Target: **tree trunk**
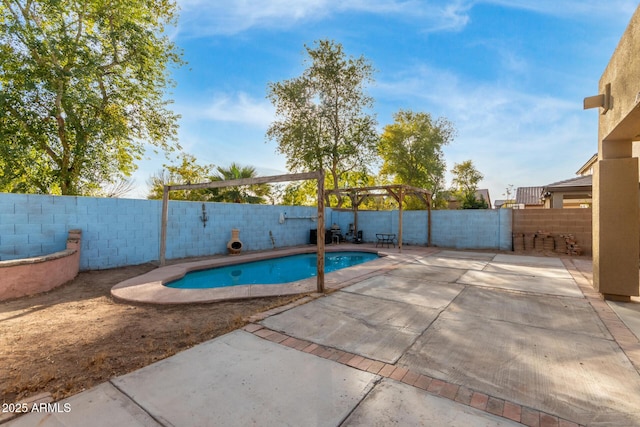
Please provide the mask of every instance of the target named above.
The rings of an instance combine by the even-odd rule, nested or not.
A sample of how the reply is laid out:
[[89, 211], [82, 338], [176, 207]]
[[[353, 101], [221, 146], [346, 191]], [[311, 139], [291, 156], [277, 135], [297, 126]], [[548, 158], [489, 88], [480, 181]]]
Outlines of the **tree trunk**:
[[[337, 175], [336, 167], [334, 166], [331, 171], [332, 177], [333, 178], [334, 190], [338, 190], [339, 188], [338, 173]], [[341, 208], [343, 203], [343, 198], [340, 194], [336, 194], [337, 199], [337, 203], [336, 208]]]

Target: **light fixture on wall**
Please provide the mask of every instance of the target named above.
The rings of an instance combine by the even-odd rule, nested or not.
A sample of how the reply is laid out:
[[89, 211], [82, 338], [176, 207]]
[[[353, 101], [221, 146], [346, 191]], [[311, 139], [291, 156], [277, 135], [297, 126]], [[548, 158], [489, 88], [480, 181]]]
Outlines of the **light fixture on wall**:
[[204, 203], [202, 205], [202, 213], [200, 217], [199, 217], [203, 224], [203, 228], [207, 227], [206, 226], [207, 221], [209, 220], [208, 216], [206, 212], [206, 207]]

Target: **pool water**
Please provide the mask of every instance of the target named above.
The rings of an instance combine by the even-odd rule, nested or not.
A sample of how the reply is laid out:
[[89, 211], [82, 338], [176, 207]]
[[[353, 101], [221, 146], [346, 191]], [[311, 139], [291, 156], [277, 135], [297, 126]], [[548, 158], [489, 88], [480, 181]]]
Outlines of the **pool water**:
[[[243, 285], [260, 284], [280, 284], [317, 276], [317, 257], [315, 253], [310, 254], [302, 254], [215, 268], [187, 273], [183, 278], [170, 282], [164, 285], [172, 288], [189, 289], [216, 288]], [[325, 254], [325, 272], [327, 273], [359, 264], [379, 258], [377, 254], [365, 252], [331, 252]]]

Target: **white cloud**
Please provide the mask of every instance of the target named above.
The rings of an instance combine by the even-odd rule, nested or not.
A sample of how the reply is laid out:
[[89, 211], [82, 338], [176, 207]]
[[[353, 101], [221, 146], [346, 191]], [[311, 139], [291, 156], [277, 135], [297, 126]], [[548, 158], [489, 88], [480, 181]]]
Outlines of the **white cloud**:
[[310, 17], [319, 18], [327, 15], [329, 8], [327, 7], [331, 0], [310, 0], [302, 2], [295, 0], [274, 0], [257, 3], [249, 0], [236, 0], [227, 2], [203, 0], [180, 0], [179, 3], [182, 9], [181, 18], [181, 31], [191, 34], [201, 35], [226, 34], [235, 34], [253, 27], [279, 27], [288, 26]]
[[204, 111], [207, 117], [214, 120], [241, 123], [263, 127], [267, 126], [274, 120], [275, 114], [275, 110], [271, 104], [265, 99], [256, 100], [244, 93], [240, 93], [235, 96], [220, 96]]
[[458, 29], [467, 24], [469, 18], [466, 13], [472, 4], [467, 1], [444, 2], [440, 1], [400, 0], [276, 0], [263, 1], [258, 8], [255, 2], [247, 0], [238, 0], [231, 2], [213, 2], [206, 0], [178, 0], [181, 7], [181, 32], [189, 36], [205, 36], [222, 34], [229, 35], [236, 34], [251, 28], [289, 28], [302, 22], [317, 21], [331, 15], [349, 12], [365, 13], [416, 19], [428, 31]]
[[181, 8], [180, 33], [189, 36], [232, 35], [254, 28], [290, 28], [301, 23], [318, 21], [332, 15], [352, 12], [382, 15], [414, 21], [428, 32], [462, 30], [470, 20], [469, 12], [476, 4], [492, 4], [510, 8], [527, 10], [542, 14], [567, 17], [584, 17], [598, 19], [609, 16], [627, 21], [638, 5], [632, 0], [497, 0], [303, 0], [265, 0], [258, 3], [250, 0], [236, 0], [227, 2], [204, 0], [177, 0]]
[[268, 100], [264, 99], [256, 99], [245, 93], [241, 92], [233, 94], [221, 93], [214, 95], [211, 103], [203, 105], [177, 105], [176, 110], [189, 120], [209, 120], [213, 121], [237, 123], [266, 129], [275, 117], [275, 110]]
[[[446, 112], [471, 129], [492, 127], [501, 128], [503, 133], [512, 126], [521, 126], [536, 125], [540, 120], [548, 124], [558, 122], [564, 114], [581, 108], [581, 102], [561, 99], [544, 94], [531, 94], [508, 87], [501, 86], [500, 82], [485, 82], [471, 81], [468, 77], [463, 79], [448, 71], [422, 65], [405, 71], [391, 80], [379, 81], [375, 90], [384, 98], [406, 99], [408, 104], [422, 103], [430, 108], [430, 111]], [[505, 117], [518, 119], [505, 121]]]
[[490, 188], [492, 199], [499, 198], [508, 183], [517, 186], [537, 186], [568, 178], [597, 150], [597, 119], [582, 110], [581, 100], [564, 99], [547, 94], [527, 93], [517, 88], [501, 86], [499, 82], [480, 82], [460, 77], [452, 73], [423, 65], [381, 82], [377, 85], [375, 97], [399, 105], [411, 105], [414, 111], [430, 112], [434, 117], [444, 116], [453, 122], [458, 132], [456, 139], [444, 149], [449, 170], [455, 163], [471, 159], [486, 178], [481, 185]]

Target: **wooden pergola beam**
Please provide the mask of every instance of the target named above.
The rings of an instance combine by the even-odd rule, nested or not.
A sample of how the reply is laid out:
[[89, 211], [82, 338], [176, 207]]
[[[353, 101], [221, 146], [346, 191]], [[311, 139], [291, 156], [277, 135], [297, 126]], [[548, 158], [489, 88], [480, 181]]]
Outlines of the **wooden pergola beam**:
[[232, 180], [216, 181], [205, 183], [194, 184], [174, 185], [165, 186], [171, 191], [176, 190], [191, 190], [213, 188], [222, 188], [231, 186], [254, 185], [270, 183], [318, 179], [318, 172], [311, 172], [307, 173], [290, 174], [270, 176]]

